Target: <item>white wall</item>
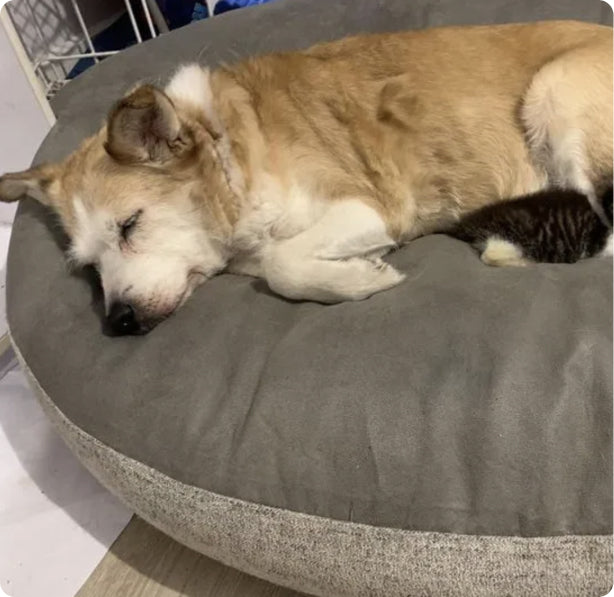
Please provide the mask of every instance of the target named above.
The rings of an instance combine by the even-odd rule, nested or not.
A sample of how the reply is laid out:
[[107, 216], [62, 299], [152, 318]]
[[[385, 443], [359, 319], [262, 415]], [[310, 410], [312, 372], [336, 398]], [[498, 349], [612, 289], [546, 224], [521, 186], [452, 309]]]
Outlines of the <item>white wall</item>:
[[[0, 595], [8, 594], [23, 597], [65, 597], [76, 593], [129, 520], [131, 513], [93, 479], [77, 461], [54, 431], [20, 372], [13, 370], [0, 383]], [[22, 69], [4, 28], [0, 13], [0, 173], [27, 168], [50, 125]], [[4, 314], [4, 267], [13, 209], [0, 203], [0, 337], [8, 330]], [[0, 378], [6, 369], [7, 357], [0, 361]]]
[[[27, 76], [22, 69], [19, 61], [0, 17], [0, 174], [28, 168], [35, 153], [51, 126], [31, 86]], [[17, 204], [0, 204], [0, 337], [6, 333], [4, 285], [6, 260], [10, 238], [11, 226]]]
[[[0, 132], [0, 173], [24, 169], [29, 166], [35, 153], [50, 127], [49, 123], [43, 111], [11, 45], [4, 27], [0, 24]], [[0, 224], [12, 221], [14, 206], [0, 205]], [[4, 260], [5, 255], [0, 245], [0, 260]]]

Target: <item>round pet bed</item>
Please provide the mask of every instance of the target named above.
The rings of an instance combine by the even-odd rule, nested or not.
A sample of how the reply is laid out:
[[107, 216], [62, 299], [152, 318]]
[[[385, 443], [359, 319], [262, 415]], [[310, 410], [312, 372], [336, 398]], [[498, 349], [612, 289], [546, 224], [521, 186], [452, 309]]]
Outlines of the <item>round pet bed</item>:
[[[110, 338], [101, 332], [100, 298], [87, 274], [69, 273], [62, 254], [63, 239], [51, 214], [28, 199], [19, 208], [10, 249], [7, 292], [9, 325], [15, 347], [44, 407], [66, 441], [94, 475], [139, 515], [188, 546], [257, 576], [316, 595], [404, 595], [604, 595], [611, 587], [612, 479], [612, 260], [595, 258], [572, 266], [543, 265], [525, 268], [487, 268], [465, 244], [440, 235], [420, 239], [389, 258], [407, 277], [406, 283], [363, 302], [330, 306], [285, 301], [269, 292], [265, 284], [247, 277], [222, 275], [202, 286], [182, 309], [145, 337]], [[610, 22], [609, 8], [599, 0], [475, 1], [407, 0], [281, 0], [201, 22], [131, 49], [96, 66], [68, 85], [54, 101], [59, 118], [35, 161], [59, 160], [99, 126], [111, 103], [138, 80], [163, 81], [180, 62], [197, 60], [210, 65], [272, 50], [296, 48], [354, 33], [441, 25], [571, 18]]]

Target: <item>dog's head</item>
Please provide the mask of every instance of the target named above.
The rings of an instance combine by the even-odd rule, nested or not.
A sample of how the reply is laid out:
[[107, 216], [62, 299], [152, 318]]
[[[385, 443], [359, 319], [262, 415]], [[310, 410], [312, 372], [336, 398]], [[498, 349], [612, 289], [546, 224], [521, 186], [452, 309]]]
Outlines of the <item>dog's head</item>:
[[111, 330], [118, 334], [144, 333], [181, 306], [196, 286], [222, 269], [226, 265], [225, 244], [228, 223], [223, 194], [228, 192], [216, 155], [210, 125], [197, 114], [178, 109], [165, 93], [151, 86], [141, 86], [118, 102], [101, 131], [87, 140], [63, 162], [0, 177], [0, 199], [13, 202], [26, 194], [48, 206], [57, 213], [70, 240], [69, 258], [79, 265], [92, 265], [98, 270], [104, 292], [107, 321]]

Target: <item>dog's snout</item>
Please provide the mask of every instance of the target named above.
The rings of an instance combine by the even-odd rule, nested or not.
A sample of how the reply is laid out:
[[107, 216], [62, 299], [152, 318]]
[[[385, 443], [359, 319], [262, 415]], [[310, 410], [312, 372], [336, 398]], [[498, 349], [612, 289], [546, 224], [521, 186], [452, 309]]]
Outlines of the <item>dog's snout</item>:
[[107, 317], [107, 322], [112, 332], [117, 335], [125, 335], [136, 334], [141, 331], [140, 326], [137, 320], [134, 308], [130, 304], [121, 302], [116, 302], [111, 305], [109, 313]]

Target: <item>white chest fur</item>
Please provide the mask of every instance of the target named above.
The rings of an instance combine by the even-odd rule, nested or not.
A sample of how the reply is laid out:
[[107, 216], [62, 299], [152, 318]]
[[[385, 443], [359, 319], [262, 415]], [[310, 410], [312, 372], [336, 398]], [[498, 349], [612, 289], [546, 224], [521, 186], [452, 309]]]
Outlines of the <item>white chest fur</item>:
[[[400, 283], [405, 277], [380, 258], [396, 244], [387, 232], [384, 220], [376, 211], [357, 198], [334, 199], [316, 196], [305, 186], [287, 181], [288, 172], [274, 176], [264, 167], [252, 174], [250, 188], [246, 190], [227, 142], [220, 158], [231, 188], [240, 199], [243, 207], [235, 225], [229, 249], [233, 257], [227, 267], [229, 272], [264, 277], [272, 289], [286, 297], [308, 299], [324, 302], [336, 302], [340, 300], [359, 300]], [[226, 135], [224, 124], [216, 113], [209, 72], [191, 64], [177, 72], [167, 88], [167, 93], [173, 98], [202, 110], [219, 133], [222, 143]]]
[[258, 276], [262, 275], [260, 264], [263, 255], [271, 244], [291, 238], [303, 232], [315, 224], [326, 212], [330, 202], [312, 196], [306, 191], [295, 185], [286, 190], [272, 176], [264, 175], [247, 198], [244, 209], [236, 226], [233, 241], [233, 250], [235, 256], [228, 269], [233, 272]]

